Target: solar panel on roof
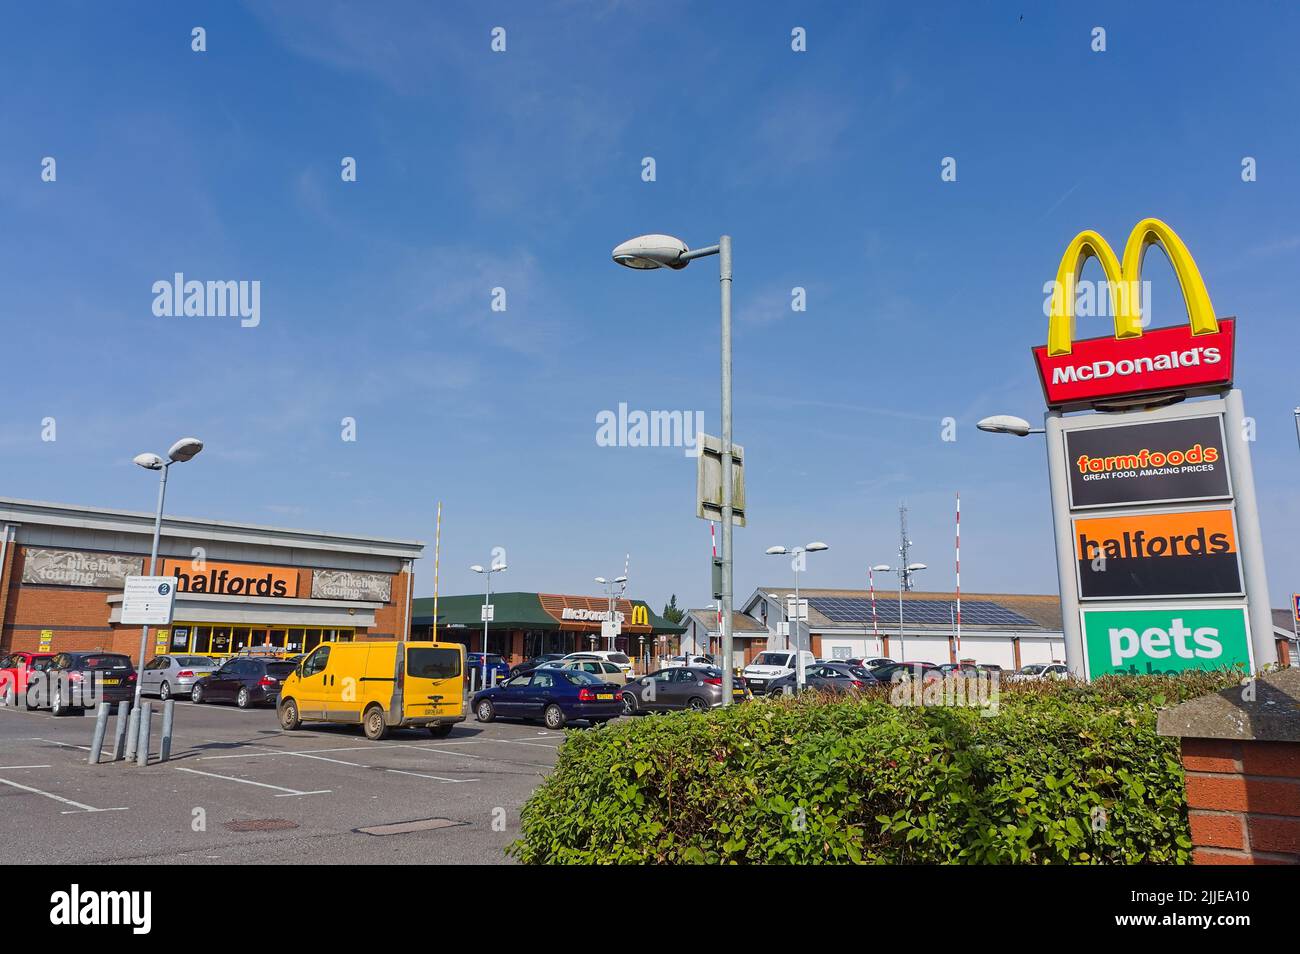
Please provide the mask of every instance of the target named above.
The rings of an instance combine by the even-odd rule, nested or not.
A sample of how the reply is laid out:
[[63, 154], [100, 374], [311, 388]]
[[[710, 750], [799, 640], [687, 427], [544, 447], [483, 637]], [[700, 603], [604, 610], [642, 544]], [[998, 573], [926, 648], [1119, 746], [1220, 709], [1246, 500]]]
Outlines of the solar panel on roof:
[[[829, 620], [835, 622], [858, 623], [872, 620], [872, 601], [867, 598], [835, 597], [812, 597], [807, 600], [811, 607]], [[975, 625], [1038, 626], [1036, 622], [996, 602], [984, 600], [963, 600], [962, 605], [963, 622]], [[904, 622], [940, 624], [951, 624], [956, 609], [956, 600], [905, 599], [903, 605]], [[896, 599], [882, 598], [876, 601], [875, 618], [881, 622], [898, 622], [898, 603]]]

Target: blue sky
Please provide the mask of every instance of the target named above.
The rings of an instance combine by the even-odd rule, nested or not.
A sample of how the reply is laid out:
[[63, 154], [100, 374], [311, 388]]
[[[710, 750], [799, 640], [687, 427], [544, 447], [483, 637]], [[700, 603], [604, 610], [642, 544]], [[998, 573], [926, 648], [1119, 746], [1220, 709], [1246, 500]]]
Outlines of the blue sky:
[[[596, 414], [616, 408], [704, 411], [707, 430], [718, 430], [717, 260], [676, 272], [632, 273], [611, 263], [608, 251], [627, 236], [663, 230], [702, 246], [728, 231], [735, 241], [735, 438], [746, 446], [750, 527], [736, 531], [737, 596], [790, 575], [764, 548], [824, 539], [832, 549], [811, 558], [804, 585], [862, 587], [866, 565], [895, 558], [898, 501], [909, 502], [914, 558], [931, 564], [923, 586], [951, 587], [953, 493], [962, 492], [964, 590], [1056, 591], [1043, 445], [975, 432], [975, 420], [1002, 411], [1037, 419], [1043, 404], [1028, 348], [1046, 339], [1041, 294], [1071, 236], [1091, 226], [1120, 246], [1135, 221], [1152, 214], [1174, 226], [1197, 257], [1219, 314], [1240, 316], [1237, 381], [1259, 426], [1254, 459], [1275, 606], [1300, 585], [1294, 424], [1298, 223], [1296, 10], [1282, 5], [575, 3], [30, 4], [5, 10], [0, 34], [0, 269], [5, 395], [0, 411], [0, 495], [150, 510], [156, 486], [129, 458], [193, 433], [208, 449], [173, 474], [169, 513], [433, 540], [435, 502], [443, 501], [442, 592], [477, 591], [469, 566], [503, 545], [511, 565], [501, 588], [583, 593], [631, 559], [631, 596], [701, 606], [708, 598], [708, 525], [694, 516], [695, 462], [678, 449], [597, 447]], [[180, 271], [192, 279], [261, 281], [261, 323], [153, 315], [151, 285]], [[1173, 273], [1157, 253], [1150, 258], [1156, 325], [1183, 319]], [[417, 594], [432, 594], [432, 559], [418, 565]], [[340, 181], [341, 157], [357, 158], [358, 181]], [[207, 29], [207, 53], [190, 51], [192, 27]], [[957, 158], [957, 182], [940, 181], [942, 157]], [[790, 311], [792, 287], [807, 288], [807, 312]], [[808, 52], [790, 51], [794, 26], [807, 28]], [[57, 182], [41, 182], [42, 157], [56, 157]], [[489, 50], [494, 26], [506, 27], [507, 52]], [[506, 288], [507, 311], [490, 310], [492, 288]], [[943, 417], [958, 421], [957, 441], [940, 440]], [[1092, 27], [1106, 28], [1107, 51], [1092, 52]], [[1257, 159], [1258, 181], [1241, 181], [1245, 156]], [[657, 181], [641, 181], [644, 156], [655, 157]], [[356, 441], [341, 440], [342, 418], [356, 418]], [[56, 419], [57, 440], [41, 440], [45, 417]]]

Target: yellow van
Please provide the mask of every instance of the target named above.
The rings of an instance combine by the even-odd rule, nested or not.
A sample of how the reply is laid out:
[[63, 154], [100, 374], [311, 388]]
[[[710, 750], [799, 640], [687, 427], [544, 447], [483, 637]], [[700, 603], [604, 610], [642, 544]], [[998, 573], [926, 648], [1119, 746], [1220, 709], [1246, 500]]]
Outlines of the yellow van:
[[382, 740], [391, 728], [425, 726], [436, 737], [446, 737], [456, 723], [464, 721], [464, 647], [460, 643], [377, 641], [351, 642], [323, 642], [302, 659], [281, 685], [278, 707], [280, 725], [287, 731], [297, 730], [304, 721], [361, 724], [368, 739]]

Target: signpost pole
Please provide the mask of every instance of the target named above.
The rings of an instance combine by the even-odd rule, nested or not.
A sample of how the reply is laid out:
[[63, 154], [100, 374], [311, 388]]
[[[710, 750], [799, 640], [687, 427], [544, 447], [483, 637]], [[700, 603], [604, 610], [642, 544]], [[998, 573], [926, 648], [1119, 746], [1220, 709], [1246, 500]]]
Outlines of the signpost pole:
[[1074, 549], [1070, 517], [1069, 486], [1062, 414], [1058, 411], [1048, 411], [1044, 418], [1044, 424], [1058, 573], [1063, 632], [1067, 667], [1074, 678], [1087, 679], [1079, 607]]
[[[171, 461], [162, 464], [160, 468], [160, 480], [150, 556], [149, 575], [153, 577], [159, 546], [160, 528], [164, 505], [167, 476]], [[148, 624], [142, 624], [135, 690], [133, 701], [133, 709], [137, 710], [141, 707], [142, 689], [142, 671], [146, 661], [148, 633], [149, 628]]]
[[1225, 441], [1237, 512], [1238, 547], [1244, 573], [1255, 672], [1277, 660], [1277, 650], [1274, 636], [1265, 563], [1249, 448], [1244, 433], [1244, 406], [1240, 390], [1232, 389], [1225, 396]]

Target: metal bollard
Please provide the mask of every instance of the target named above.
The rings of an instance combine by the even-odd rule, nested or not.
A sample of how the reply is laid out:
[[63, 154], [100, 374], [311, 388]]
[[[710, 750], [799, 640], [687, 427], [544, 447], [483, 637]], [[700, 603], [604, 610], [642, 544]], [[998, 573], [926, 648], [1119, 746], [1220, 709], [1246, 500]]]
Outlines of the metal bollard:
[[169, 760], [172, 739], [175, 704], [174, 699], [167, 699], [163, 705], [163, 710], [160, 745], [160, 763]]
[[128, 762], [134, 759], [138, 743], [140, 707], [132, 706], [129, 713], [124, 756]]
[[139, 721], [139, 737], [136, 752], [136, 765], [145, 767], [148, 763], [150, 738], [150, 725], [152, 713], [151, 703], [143, 700]]
[[101, 701], [98, 706], [96, 723], [92, 740], [92, 744], [88, 759], [89, 765], [97, 765], [100, 761], [104, 741], [111, 712], [111, 705], [105, 701]]
[[113, 763], [123, 758], [127, 735], [130, 702], [122, 701], [118, 705], [115, 727], [115, 740], [112, 757]]

